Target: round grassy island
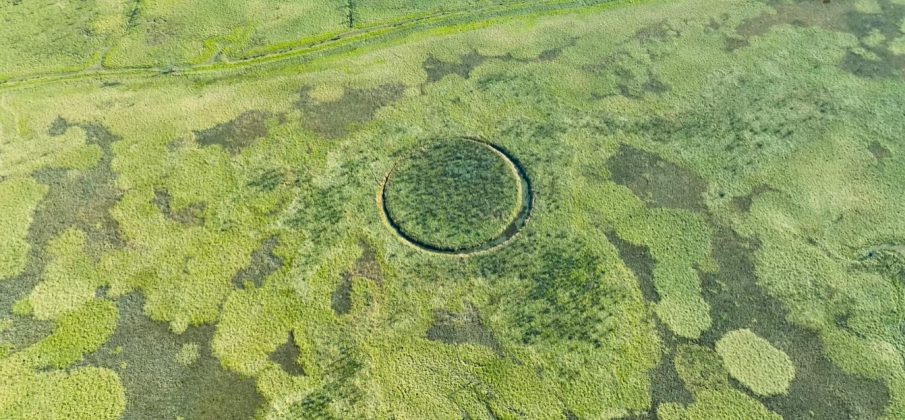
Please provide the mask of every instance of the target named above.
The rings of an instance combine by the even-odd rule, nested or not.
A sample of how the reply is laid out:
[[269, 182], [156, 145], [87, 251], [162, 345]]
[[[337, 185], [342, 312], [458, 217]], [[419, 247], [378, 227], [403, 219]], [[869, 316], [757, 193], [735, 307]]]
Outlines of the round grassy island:
[[463, 253], [494, 245], [514, 233], [517, 228], [514, 224], [521, 218], [528, 200], [525, 196], [526, 182], [519, 167], [501, 150], [478, 140], [458, 138], [436, 141], [418, 150], [399, 162], [387, 177], [382, 194], [384, 210], [390, 225], [404, 238], [419, 247], [438, 252]]

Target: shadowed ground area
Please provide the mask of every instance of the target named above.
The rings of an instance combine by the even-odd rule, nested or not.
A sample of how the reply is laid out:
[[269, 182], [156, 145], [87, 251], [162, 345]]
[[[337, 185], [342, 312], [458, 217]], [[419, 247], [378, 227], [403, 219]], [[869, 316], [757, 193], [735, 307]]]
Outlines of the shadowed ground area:
[[378, 286], [382, 287], [384, 278], [377, 257], [376, 252], [372, 245], [366, 242], [361, 242], [359, 245], [362, 254], [358, 257], [350, 268], [340, 273], [340, 280], [337, 284], [331, 296], [331, 307], [336, 314], [348, 314], [352, 308], [353, 304], [353, 282], [358, 281], [368, 281], [373, 282]]
[[489, 329], [485, 326], [473, 304], [466, 302], [464, 311], [460, 313], [451, 312], [443, 310], [435, 310], [433, 323], [426, 333], [426, 337], [430, 340], [441, 341], [448, 344], [475, 344], [485, 346], [502, 356], [503, 352], [500, 344]]
[[740, 237], [737, 233], [724, 228], [718, 230], [713, 249], [713, 256], [720, 265], [720, 272], [714, 275], [702, 274], [706, 297], [711, 306], [714, 325], [700, 340], [709, 345], [726, 332], [741, 328], [749, 328], [775, 345], [789, 355], [796, 367], [796, 378], [792, 381], [787, 395], [765, 398], [765, 405], [787, 418], [879, 418], [889, 401], [889, 392], [882, 382], [848, 374], [834, 364], [824, 355], [820, 338], [817, 334], [795, 326], [786, 319], [788, 312], [782, 303], [766, 294], [756, 283], [753, 255], [759, 246], [757, 241]]
[[236, 273], [232, 281], [238, 288], [253, 287], [261, 287], [264, 283], [264, 279], [269, 275], [280, 269], [283, 265], [283, 259], [273, 253], [279, 242], [278, 237], [270, 237], [262, 243], [260, 247], [251, 254], [251, 260], [248, 266]]
[[308, 129], [328, 138], [336, 138], [345, 136], [352, 125], [362, 124], [370, 121], [379, 109], [392, 103], [401, 97], [404, 89], [401, 85], [387, 84], [378, 87], [370, 88], [346, 88], [341, 98], [335, 101], [321, 102], [311, 97], [312, 88], [308, 87], [301, 90], [296, 107], [302, 114], [301, 124]]
[[[705, 297], [710, 306], [712, 325], [696, 342], [712, 348], [715, 342], [727, 332], [744, 328], [750, 328], [789, 355], [799, 372], [786, 395], [762, 398], [766, 406], [787, 418], [876, 418], [882, 414], [889, 398], [888, 389], [880, 382], [848, 374], [835, 365], [823, 354], [820, 337], [813, 332], [794, 326], [787, 319], [788, 310], [780, 301], [768, 295], [757, 283], [754, 255], [760, 246], [759, 240], [746, 238], [713, 219], [715, 234], [712, 245], [712, 255], [720, 269], [717, 273], [699, 272]], [[707, 188], [706, 183], [694, 173], [662, 160], [659, 156], [623, 145], [609, 162], [614, 181], [627, 187], [653, 207], [679, 208], [707, 212], [702, 195]], [[645, 248], [627, 242], [613, 233], [607, 237], [617, 248], [624, 262], [635, 274], [647, 300], [658, 302], [656, 291], [650, 284], [655, 263]], [[664, 358], [657, 369], [651, 372], [655, 401], [659, 389], [676, 389], [676, 380], [669, 380], [670, 384], [658, 389], [657, 382], [670, 377], [669, 358]], [[661, 338], [670, 349], [687, 340], [678, 340], [661, 326]], [[751, 205], [750, 195], [734, 201], [742, 210], [748, 211]], [[756, 196], [772, 190], [760, 185], [750, 194]]]
[[268, 134], [267, 120], [272, 116], [268, 113], [259, 111], [246, 111], [231, 121], [219, 124], [207, 129], [195, 132], [195, 139], [204, 146], [220, 145], [232, 154], [236, 154]]
[[304, 375], [304, 370], [298, 361], [299, 355], [299, 351], [295, 341], [294, 333], [290, 332], [289, 335], [288, 340], [271, 353], [269, 359], [275, 362], [287, 373], [295, 376]]
[[204, 220], [203, 215], [206, 205], [203, 203], [193, 203], [175, 212], [171, 206], [171, 197], [165, 189], [156, 189], [154, 193], [154, 197], [151, 202], [169, 219], [185, 225], [194, 226], [199, 226], [203, 224]]
[[0, 314], [12, 317], [11, 327], [3, 331], [3, 340], [15, 348], [21, 348], [48, 334], [51, 329], [51, 323], [28, 316], [20, 316], [10, 312], [12, 305], [31, 291], [39, 281], [50, 258], [44, 250], [49, 241], [69, 229], [78, 229], [86, 234], [86, 253], [96, 261], [103, 253], [124, 245], [117, 231], [117, 223], [108, 213], [122, 194], [115, 184], [116, 175], [111, 168], [113, 143], [122, 139], [97, 123], [85, 123], [73, 124], [58, 116], [47, 131], [53, 136], [60, 136], [73, 127], [78, 127], [85, 131], [85, 143], [99, 146], [102, 152], [98, 162], [88, 169], [71, 171], [55, 168], [41, 169], [32, 175], [37, 181], [48, 186], [49, 190], [36, 210], [28, 232], [27, 240], [30, 246], [26, 266], [20, 274], [10, 279], [0, 279]]
[[215, 328], [211, 326], [191, 327], [179, 336], [170, 332], [166, 323], [150, 320], [143, 312], [144, 299], [135, 292], [118, 298], [119, 319], [117, 328], [112, 337], [96, 352], [86, 357], [85, 364], [111, 368], [119, 374], [126, 392], [127, 402], [124, 418], [143, 419], [175, 418], [224, 419], [251, 419], [264, 402], [255, 387], [255, 380], [225, 370], [211, 353], [210, 342]]

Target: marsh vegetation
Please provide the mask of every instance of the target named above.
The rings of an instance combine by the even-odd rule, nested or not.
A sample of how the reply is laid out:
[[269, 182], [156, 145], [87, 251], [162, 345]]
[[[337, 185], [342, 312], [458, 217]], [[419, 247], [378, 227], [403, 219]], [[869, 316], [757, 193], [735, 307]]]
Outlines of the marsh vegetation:
[[905, 113], [905, 4], [902, 0], [450, 1], [35, 1], [0, 2], [0, 245], [0, 418], [399, 418], [905, 419]]

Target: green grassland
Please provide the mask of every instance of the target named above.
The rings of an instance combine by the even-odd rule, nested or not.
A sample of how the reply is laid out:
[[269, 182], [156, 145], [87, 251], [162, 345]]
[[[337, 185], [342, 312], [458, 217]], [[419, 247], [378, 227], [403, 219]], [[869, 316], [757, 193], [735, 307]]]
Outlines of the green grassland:
[[[905, 419], [905, 13], [904, 0], [411, 1], [25, 1], [0, 2], [0, 391], [0, 419], [434, 418]], [[487, 218], [528, 204], [531, 212], [505, 241], [476, 253], [439, 253], [412, 246], [385, 217], [381, 190], [400, 164], [412, 170], [400, 189], [413, 232], [455, 249], [485, 241], [507, 227]], [[455, 166], [461, 138], [482, 139], [510, 156], [529, 189], [510, 195], [513, 170], [468, 154]], [[469, 206], [459, 194], [499, 198]], [[469, 186], [431, 181], [450, 173]], [[437, 226], [436, 211], [457, 216]]]

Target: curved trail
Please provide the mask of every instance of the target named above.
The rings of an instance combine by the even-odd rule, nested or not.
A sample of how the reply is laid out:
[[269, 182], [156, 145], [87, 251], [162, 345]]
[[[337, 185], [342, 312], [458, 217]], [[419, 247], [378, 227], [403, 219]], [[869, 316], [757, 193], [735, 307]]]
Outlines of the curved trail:
[[0, 91], [55, 82], [97, 78], [175, 76], [186, 76], [210, 74], [220, 71], [238, 70], [264, 64], [297, 59], [304, 62], [364, 47], [371, 42], [379, 43], [417, 33], [441, 29], [466, 29], [482, 24], [489, 24], [498, 19], [524, 16], [539, 13], [551, 14], [599, 8], [623, 2], [616, 0], [603, 0], [591, 2], [568, 0], [548, 0], [544, 1], [530, 1], [466, 10], [459, 10], [420, 16], [353, 30], [333, 35], [322, 35], [318, 39], [285, 48], [233, 60], [184, 66], [174, 69], [155, 67], [140, 67], [100, 68], [93, 66], [82, 70], [32, 75], [0, 80]]
[[477, 246], [463, 249], [448, 249], [435, 246], [421, 241], [411, 236], [401, 229], [393, 220], [385, 204], [387, 182], [399, 163], [397, 161], [380, 182], [377, 198], [377, 204], [380, 208], [381, 218], [390, 230], [409, 245], [421, 250], [437, 254], [465, 257], [494, 250], [502, 246], [517, 235], [528, 222], [534, 203], [534, 196], [530, 179], [520, 161], [504, 148], [475, 137], [462, 137], [463, 139], [477, 143], [490, 149], [501, 157], [508, 164], [519, 180], [518, 190], [520, 194], [519, 210], [516, 215], [499, 235]]

